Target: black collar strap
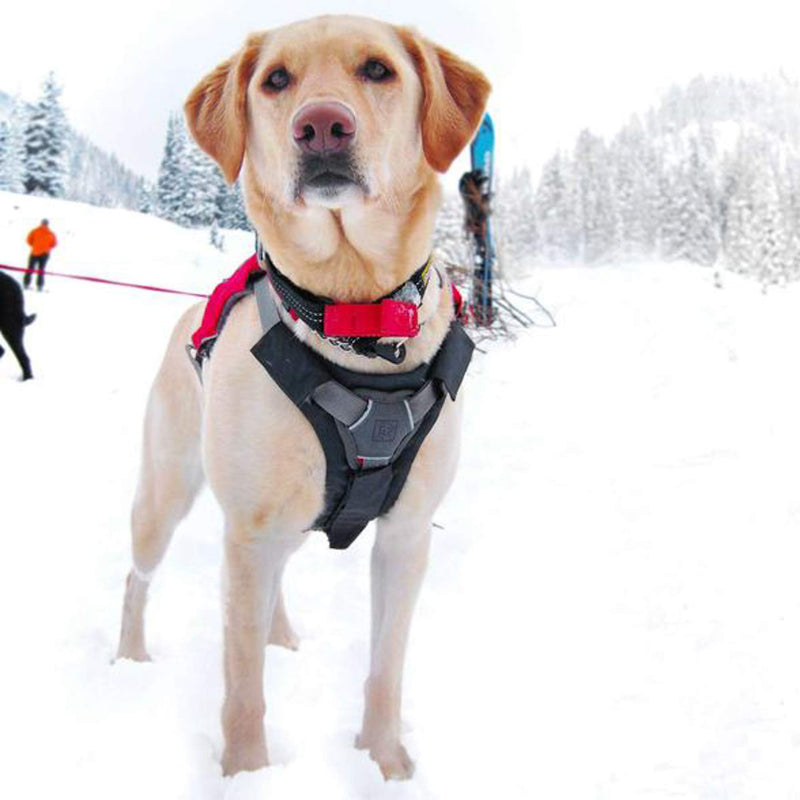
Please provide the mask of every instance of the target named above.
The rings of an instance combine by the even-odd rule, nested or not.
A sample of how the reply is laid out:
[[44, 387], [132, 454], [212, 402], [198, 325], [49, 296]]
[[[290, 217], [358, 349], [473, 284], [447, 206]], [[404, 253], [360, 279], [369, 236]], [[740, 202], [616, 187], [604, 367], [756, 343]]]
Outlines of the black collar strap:
[[[257, 244], [257, 253], [260, 266], [266, 273], [283, 306], [293, 319], [299, 319], [321, 337], [339, 347], [370, 358], [379, 357], [396, 364], [401, 363], [405, 357], [405, 347], [401, 342], [383, 343], [378, 338], [369, 336], [336, 337], [325, 335], [324, 330], [325, 310], [327, 306], [336, 305], [335, 301], [317, 296], [298, 286], [278, 270], [259, 240]], [[377, 305], [387, 299], [413, 304], [419, 307], [422, 302], [428, 281], [431, 257], [406, 282], [387, 295], [373, 302]]]

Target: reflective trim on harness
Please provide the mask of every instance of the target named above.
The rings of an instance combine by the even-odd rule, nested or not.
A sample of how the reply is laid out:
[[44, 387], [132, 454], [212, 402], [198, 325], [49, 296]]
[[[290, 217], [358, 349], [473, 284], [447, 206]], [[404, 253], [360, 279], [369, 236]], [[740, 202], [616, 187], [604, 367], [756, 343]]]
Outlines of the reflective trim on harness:
[[[364, 412], [353, 424], [348, 426], [348, 428], [351, 432], [364, 422], [368, 418], [370, 413], [372, 409], [372, 401], [367, 399], [366, 406]], [[325, 407], [323, 403], [319, 403], [324, 409]]]
[[[320, 386], [313, 394], [314, 401], [352, 431], [368, 418], [372, 406], [372, 400], [368, 398], [364, 399], [354, 392], [347, 389], [336, 381], [332, 380]], [[400, 400], [405, 408], [409, 424], [412, 428], [425, 416], [436, 401], [436, 393], [432, 383], [428, 381], [410, 398]]]
[[[423, 387], [410, 398], [406, 397], [407, 392], [385, 393], [380, 401], [370, 397], [362, 398], [356, 391], [350, 391], [335, 381], [330, 381], [317, 388], [311, 398], [338, 422], [337, 428], [343, 440], [351, 468], [366, 468], [388, 464], [397, 457], [426, 414], [431, 410], [438, 398], [431, 382], [426, 382]], [[416, 411], [412, 411], [412, 402]]]

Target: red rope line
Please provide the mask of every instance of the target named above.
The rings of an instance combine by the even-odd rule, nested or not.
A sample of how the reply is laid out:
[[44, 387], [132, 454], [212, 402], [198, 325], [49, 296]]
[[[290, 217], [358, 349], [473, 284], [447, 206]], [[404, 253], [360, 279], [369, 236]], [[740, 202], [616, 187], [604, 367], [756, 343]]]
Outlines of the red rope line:
[[[126, 287], [158, 292], [203, 298], [207, 298], [210, 295], [162, 287], [125, 282], [85, 275], [81, 275], [53, 272], [47, 270], [45, 273], [46, 277], [58, 277]], [[25, 273], [29, 272], [28, 268], [23, 268], [0, 264], [0, 269]], [[30, 271], [33, 276], [36, 271]]]

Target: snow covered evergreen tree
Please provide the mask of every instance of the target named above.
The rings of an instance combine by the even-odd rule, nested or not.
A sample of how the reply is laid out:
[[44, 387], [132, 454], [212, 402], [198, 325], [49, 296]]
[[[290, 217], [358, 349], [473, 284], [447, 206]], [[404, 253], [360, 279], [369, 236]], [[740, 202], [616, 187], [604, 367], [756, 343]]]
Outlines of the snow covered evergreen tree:
[[124, 166], [114, 155], [103, 152], [85, 136], [71, 130], [68, 139], [68, 173], [66, 181], [65, 198], [107, 207], [139, 208], [141, 187], [143, 179]]
[[21, 193], [25, 192], [25, 110], [23, 104], [17, 99], [11, 101], [11, 108], [7, 119], [3, 124], [3, 141], [0, 147], [0, 189], [13, 192]]
[[227, 223], [228, 202], [227, 201], [228, 195], [234, 188], [230, 187], [219, 169], [215, 164], [210, 177], [211, 184], [210, 189], [214, 204], [214, 218], [218, 225], [223, 228], [230, 227]]
[[756, 276], [764, 286], [783, 282], [798, 275], [798, 236], [794, 218], [792, 178], [767, 140], [753, 133], [740, 138], [735, 155], [725, 160], [725, 202], [724, 246], [728, 265], [736, 271]]
[[616, 199], [612, 190], [611, 172], [607, 149], [602, 139], [585, 129], [579, 135], [574, 154], [574, 169], [579, 225], [579, 251], [583, 260], [589, 263], [610, 259], [615, 253], [617, 222]]
[[520, 170], [515, 170], [510, 179], [498, 180], [492, 203], [493, 215], [496, 221], [494, 227], [500, 267], [508, 274], [522, 270], [523, 266], [532, 262], [538, 254], [540, 244], [539, 239], [534, 192], [529, 170], [525, 168]]
[[27, 193], [35, 193], [58, 197], [64, 196], [65, 190], [66, 163], [68, 140], [68, 130], [64, 113], [60, 101], [61, 90], [52, 71], [44, 81], [40, 98], [30, 111], [25, 130], [25, 189]]
[[218, 210], [217, 199], [219, 188], [217, 177], [219, 171], [213, 161], [192, 142], [187, 139], [184, 157], [184, 183], [185, 189], [179, 205], [179, 221], [190, 227], [206, 227], [218, 220]]
[[699, 143], [695, 138], [690, 141], [688, 160], [673, 170], [670, 181], [670, 202], [667, 207], [662, 246], [663, 255], [669, 259], [684, 259], [703, 265], [711, 265], [716, 261], [719, 250], [720, 220], [713, 174], [702, 158]]
[[245, 230], [252, 230], [252, 226], [246, 214], [240, 184], [238, 180], [233, 186], [229, 186], [222, 180], [224, 192], [218, 199], [220, 225], [227, 228]]
[[653, 251], [656, 243], [658, 224], [658, 177], [659, 167], [655, 150], [647, 138], [640, 119], [635, 116], [617, 135], [610, 144], [608, 152], [616, 210], [616, 249], [618, 257], [633, 259]]
[[158, 215], [179, 224], [186, 224], [183, 215], [183, 199], [186, 192], [186, 155], [187, 144], [184, 126], [180, 117], [172, 113], [169, 118], [164, 151], [158, 174], [156, 189], [156, 206]]
[[229, 186], [220, 170], [214, 165], [211, 174], [209, 189], [215, 203], [215, 218], [218, 224], [222, 228], [250, 230], [251, 226], [244, 210], [239, 181]]
[[217, 220], [215, 219], [210, 227], [209, 236], [209, 243], [217, 249], [223, 252], [225, 243], [224, 238], [221, 234]]
[[[113, 155], [105, 152], [94, 144], [85, 135], [75, 132], [64, 119], [65, 141], [62, 163], [65, 168], [63, 198], [109, 207], [139, 208], [142, 179], [125, 166]], [[27, 121], [34, 107], [17, 98], [13, 98], [0, 90], [0, 117], [8, 137], [4, 151], [0, 156], [0, 188], [20, 192], [26, 192], [27, 161], [26, 138], [29, 126]]]
[[4, 120], [0, 120], [0, 189], [4, 189], [2, 172], [3, 174], [3, 166], [5, 162], [8, 145], [9, 131], [9, 126]]
[[445, 196], [442, 203], [437, 216], [433, 240], [433, 248], [443, 261], [470, 269], [472, 265], [464, 226], [465, 222], [464, 207], [461, 197], [456, 194]]
[[723, 162], [723, 175], [720, 201], [722, 242], [728, 266], [738, 272], [747, 273], [754, 271], [756, 262], [755, 241], [754, 193], [755, 172], [761, 160], [760, 150], [761, 146], [749, 137], [742, 137], [738, 142], [736, 152], [727, 156]]
[[753, 220], [756, 273], [763, 286], [786, 282], [792, 270], [793, 255], [790, 246], [792, 242], [787, 226], [775, 173], [771, 169], [757, 172], [754, 188], [754, 211]]
[[[541, 240], [539, 260], [564, 261], [566, 243], [578, 239], [580, 247], [566, 257], [588, 262], [620, 257], [632, 259], [660, 256], [710, 265], [719, 260], [730, 268], [752, 275], [767, 284], [800, 277], [800, 83], [781, 77], [752, 82], [723, 78], [697, 78], [685, 87], [672, 87], [656, 106], [621, 129], [608, 145], [586, 130], [577, 139], [573, 159], [557, 154], [544, 164], [536, 193], [537, 224]], [[563, 212], [571, 206], [576, 210], [575, 216]], [[613, 221], [613, 234], [609, 236], [609, 219]]]
[[740, 173], [745, 174], [733, 203], [736, 214], [732, 217], [733, 228], [730, 232], [729, 258], [737, 269], [755, 275], [764, 286], [784, 282], [793, 274], [796, 255], [796, 233], [791, 227], [791, 203], [780, 176], [780, 162], [770, 143], [755, 135], [743, 137], [738, 152]]
[[229, 187], [214, 162], [190, 140], [181, 116], [173, 113], [169, 118], [164, 151], [159, 170], [155, 192], [155, 208], [158, 215], [187, 227], [201, 227], [210, 226], [215, 222], [220, 228], [234, 228], [249, 230], [251, 226], [246, 216], [238, 183]]
[[538, 224], [539, 251], [544, 259], [557, 262], [575, 259], [578, 254], [578, 230], [573, 188], [571, 187], [572, 175], [568, 162], [560, 153], [556, 153], [544, 166], [541, 178], [534, 197], [534, 203]]
[[142, 180], [139, 190], [137, 201], [137, 209], [142, 213], [149, 214], [153, 214], [155, 210], [155, 188], [147, 182]]

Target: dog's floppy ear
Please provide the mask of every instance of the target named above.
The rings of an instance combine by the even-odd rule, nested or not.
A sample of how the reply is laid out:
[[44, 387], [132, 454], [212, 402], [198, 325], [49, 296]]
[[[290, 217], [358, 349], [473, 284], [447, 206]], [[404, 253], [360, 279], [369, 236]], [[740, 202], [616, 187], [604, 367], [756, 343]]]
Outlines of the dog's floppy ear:
[[445, 172], [455, 158], [470, 140], [482, 119], [487, 99], [491, 89], [490, 83], [479, 70], [449, 51], [423, 38], [412, 28], [395, 27], [405, 48], [413, 60], [423, 88], [423, 95], [420, 121], [424, 154], [429, 164], [438, 172]]
[[188, 127], [199, 146], [216, 161], [229, 183], [233, 183], [238, 176], [244, 158], [247, 124], [247, 87], [253, 72], [264, 37], [263, 33], [249, 37], [244, 46], [238, 53], [222, 63], [196, 86], [187, 99], [184, 108]]

